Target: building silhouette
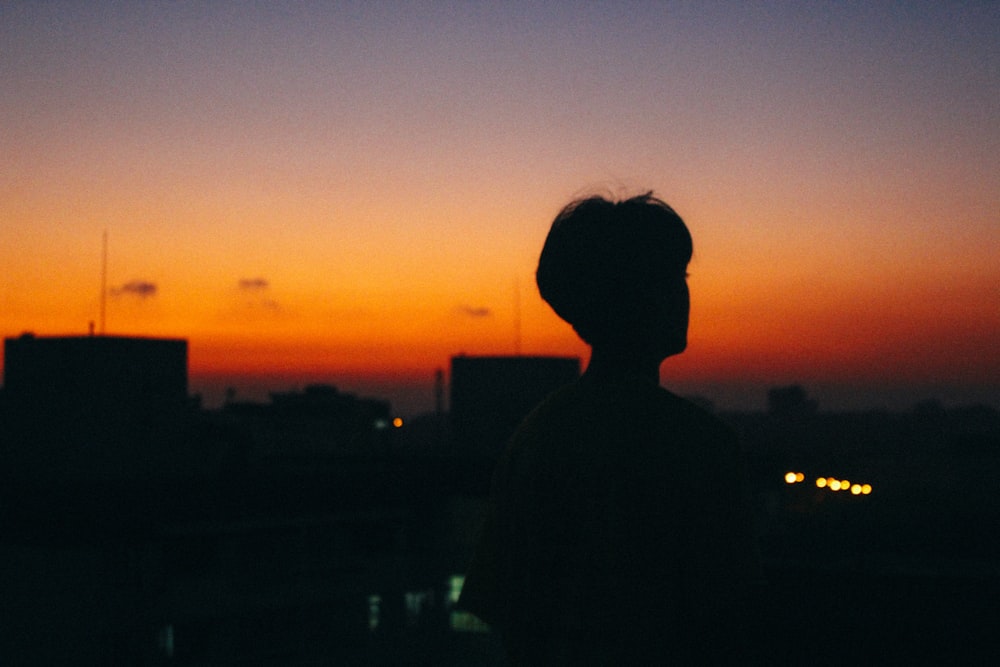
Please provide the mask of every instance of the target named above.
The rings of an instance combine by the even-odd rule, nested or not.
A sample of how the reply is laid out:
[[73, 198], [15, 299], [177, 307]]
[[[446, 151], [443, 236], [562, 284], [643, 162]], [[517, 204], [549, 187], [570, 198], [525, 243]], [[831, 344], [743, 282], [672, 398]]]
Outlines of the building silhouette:
[[4, 385], [9, 397], [28, 409], [74, 405], [86, 408], [120, 411], [145, 406], [161, 408], [186, 402], [188, 386], [187, 365], [187, 340], [179, 339], [102, 336], [40, 337], [31, 334], [24, 334], [19, 337], [4, 339]]
[[17, 470], [19, 477], [112, 477], [152, 473], [177, 457], [167, 450], [175, 448], [192, 405], [188, 396], [187, 341], [182, 339], [97, 336], [41, 337], [28, 334], [4, 340], [4, 427], [9, 441], [2, 453], [9, 470]]
[[241, 433], [246, 441], [252, 443], [253, 458], [259, 466], [270, 460], [270, 465], [285, 464], [297, 459], [309, 465], [316, 460], [338, 456], [357, 455], [373, 456], [385, 453], [392, 440], [391, 406], [387, 400], [363, 397], [341, 391], [329, 384], [310, 384], [301, 391], [270, 392], [270, 404], [230, 401], [211, 417], [212, 421]]

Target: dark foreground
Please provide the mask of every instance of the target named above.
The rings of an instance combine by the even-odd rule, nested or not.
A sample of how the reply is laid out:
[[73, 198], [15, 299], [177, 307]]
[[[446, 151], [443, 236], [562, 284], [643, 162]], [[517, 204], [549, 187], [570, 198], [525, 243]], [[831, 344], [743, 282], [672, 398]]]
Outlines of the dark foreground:
[[[0, 496], [0, 665], [504, 665], [498, 637], [453, 607], [481, 513], [487, 468], [447, 460], [388, 463], [342, 462], [333, 468], [260, 479], [250, 477], [137, 485], [31, 487], [8, 481]], [[1000, 657], [1000, 569], [990, 547], [969, 558], [891, 551], [891, 544], [910, 544], [901, 533], [865, 553], [858, 544], [876, 544], [877, 534], [830, 532], [816, 516], [807, 522], [820, 527], [814, 535], [792, 523], [782, 540], [764, 541], [768, 586], [756, 618], [757, 654], [749, 664], [796, 665], [996, 664]], [[796, 553], [786, 545], [793, 539], [816, 544], [841, 541], [841, 550]], [[948, 539], [972, 539], [993, 533], [979, 522]]]

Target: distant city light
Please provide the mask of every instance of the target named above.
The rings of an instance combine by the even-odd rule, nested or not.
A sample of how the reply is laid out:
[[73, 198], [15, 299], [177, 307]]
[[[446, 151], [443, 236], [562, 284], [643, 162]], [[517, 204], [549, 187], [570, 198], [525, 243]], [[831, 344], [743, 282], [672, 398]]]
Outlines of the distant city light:
[[395, 428], [399, 428], [403, 426], [403, 419], [399, 417], [397, 417], [393, 419], [392, 423]]
[[804, 481], [805, 477], [804, 473], [798, 472], [796, 473], [795, 474], [795, 480], [797, 483], [802, 482]]
[[788, 472], [785, 476], [785, 482], [789, 484], [792, 484], [796, 482], [796, 473], [792, 472]]
[[[846, 479], [838, 479], [831, 476], [829, 477], [819, 477], [815, 478], [815, 486], [820, 489], [828, 489], [832, 491], [844, 491], [856, 496], [861, 495], [868, 495], [872, 493], [872, 486], [869, 484], [853, 483]], [[797, 474], [789, 472], [783, 477], [786, 483], [791, 484], [795, 481], [802, 481], [797, 478]]]

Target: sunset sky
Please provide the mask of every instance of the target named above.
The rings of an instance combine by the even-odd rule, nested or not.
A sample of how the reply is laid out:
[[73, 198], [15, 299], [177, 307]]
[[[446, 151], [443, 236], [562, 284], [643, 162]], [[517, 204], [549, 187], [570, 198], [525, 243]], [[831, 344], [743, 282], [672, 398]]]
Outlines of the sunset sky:
[[408, 415], [433, 406], [433, 373], [457, 353], [587, 355], [587, 349], [538, 297], [533, 275], [539, 249], [555, 212], [573, 197], [596, 193], [623, 197], [651, 189], [675, 207], [692, 229], [696, 247], [689, 278], [693, 301], [689, 350], [662, 367], [665, 387], [714, 399], [720, 407], [763, 407], [767, 386], [799, 382], [827, 408], [907, 407], [919, 399], [1000, 403], [1000, 2], [328, 3], [9, 3], [0, 8], [0, 334], [85, 335], [92, 320], [100, 328], [102, 237], [108, 235], [106, 333], [188, 338], [192, 387], [213, 403], [227, 385], [249, 398], [322, 380], [361, 394], [383, 396]]

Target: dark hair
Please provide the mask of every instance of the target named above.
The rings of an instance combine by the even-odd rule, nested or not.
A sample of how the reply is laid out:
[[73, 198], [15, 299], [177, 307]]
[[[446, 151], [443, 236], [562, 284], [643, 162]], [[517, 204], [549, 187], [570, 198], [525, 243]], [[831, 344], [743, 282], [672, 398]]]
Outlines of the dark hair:
[[605, 342], [642, 324], [650, 291], [673, 277], [683, 276], [693, 252], [692, 238], [684, 222], [672, 208], [650, 193], [618, 201], [611, 201], [602, 197], [592, 197], [574, 201], [562, 209], [553, 222], [540, 255], [536, 279], [541, 296], [588, 343]]

